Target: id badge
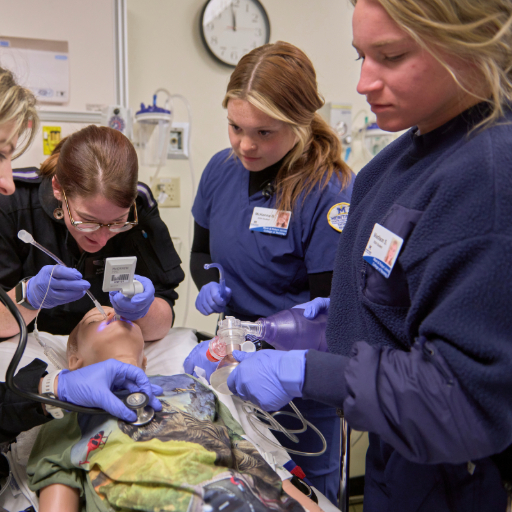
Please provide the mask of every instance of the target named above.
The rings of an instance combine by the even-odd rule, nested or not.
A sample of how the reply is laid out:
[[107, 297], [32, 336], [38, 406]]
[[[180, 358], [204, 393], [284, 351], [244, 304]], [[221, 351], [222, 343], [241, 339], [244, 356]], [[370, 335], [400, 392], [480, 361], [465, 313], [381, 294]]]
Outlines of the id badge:
[[403, 239], [384, 227], [376, 223], [374, 227], [364, 252], [363, 259], [366, 261], [386, 278], [388, 278], [394, 266], [403, 243]]
[[254, 207], [249, 229], [252, 231], [256, 231], [275, 235], [286, 236], [290, 222], [291, 216], [291, 211], [287, 211], [260, 207]]

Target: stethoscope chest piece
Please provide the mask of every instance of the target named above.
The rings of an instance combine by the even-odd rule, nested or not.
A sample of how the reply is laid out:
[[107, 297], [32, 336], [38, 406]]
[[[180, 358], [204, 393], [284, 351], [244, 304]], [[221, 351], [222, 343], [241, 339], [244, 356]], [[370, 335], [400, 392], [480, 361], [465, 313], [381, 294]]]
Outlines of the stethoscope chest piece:
[[130, 409], [135, 411], [137, 415], [137, 419], [133, 422], [128, 422], [135, 426], [142, 426], [147, 424], [154, 418], [155, 412], [153, 408], [148, 405], [149, 397], [145, 393], [141, 392], [135, 392], [127, 396], [124, 400], [125, 405]]

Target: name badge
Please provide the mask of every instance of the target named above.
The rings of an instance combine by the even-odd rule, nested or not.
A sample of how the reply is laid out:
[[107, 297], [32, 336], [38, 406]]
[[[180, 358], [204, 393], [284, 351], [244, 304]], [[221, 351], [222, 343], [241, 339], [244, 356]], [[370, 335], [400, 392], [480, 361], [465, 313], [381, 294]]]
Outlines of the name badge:
[[394, 266], [403, 243], [403, 239], [382, 226], [376, 223], [370, 237], [362, 258], [366, 261], [386, 278], [388, 278]]
[[291, 211], [287, 211], [260, 207], [255, 207], [253, 213], [250, 224], [250, 230], [276, 235], [285, 236], [287, 233], [291, 217]]

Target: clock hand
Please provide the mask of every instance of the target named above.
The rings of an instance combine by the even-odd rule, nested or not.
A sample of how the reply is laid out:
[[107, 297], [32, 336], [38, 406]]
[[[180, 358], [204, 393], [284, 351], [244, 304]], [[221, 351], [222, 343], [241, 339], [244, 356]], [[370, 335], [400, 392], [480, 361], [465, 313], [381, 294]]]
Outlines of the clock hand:
[[231, 2], [232, 19], [233, 27], [233, 31], [235, 31], [237, 30], [236, 25], [236, 16], [233, 4]]

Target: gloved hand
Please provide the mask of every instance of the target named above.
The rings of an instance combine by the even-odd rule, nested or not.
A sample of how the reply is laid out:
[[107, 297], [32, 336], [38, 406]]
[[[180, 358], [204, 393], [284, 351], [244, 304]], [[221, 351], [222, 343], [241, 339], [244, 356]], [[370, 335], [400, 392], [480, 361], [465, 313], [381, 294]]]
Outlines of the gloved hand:
[[185, 373], [198, 377], [198, 375], [193, 371], [196, 366], [204, 369], [206, 373], [206, 377], [209, 383], [211, 374], [217, 369], [218, 362], [215, 363], [208, 360], [206, 354], [211, 340], [205, 340], [195, 346], [184, 361], [184, 365]]
[[117, 314], [128, 320], [133, 321], [137, 320], [145, 316], [149, 310], [155, 298], [155, 289], [151, 280], [145, 277], [137, 275], [133, 275], [135, 279], [142, 283], [144, 289], [143, 293], [139, 293], [130, 298], [127, 297], [118, 291], [113, 291], [109, 292], [109, 295], [112, 306]]
[[131, 393], [141, 391], [147, 394], [149, 398], [149, 405], [156, 411], [160, 411], [162, 407], [161, 403], [155, 396], [163, 394], [162, 387], [151, 385], [143, 370], [135, 366], [118, 361], [114, 358], [73, 371], [63, 370], [58, 377], [58, 388], [57, 395], [60, 400], [66, 401], [80, 406], [100, 408], [117, 417], [126, 421], [135, 421], [137, 412], [128, 409], [120, 399], [114, 395], [112, 391], [125, 389]]
[[90, 287], [90, 283], [82, 279], [82, 275], [78, 270], [60, 265], [48, 265], [41, 268], [36, 276], [30, 278], [27, 287], [27, 298], [29, 303], [36, 309], [40, 308], [43, 300], [42, 308], [52, 308], [56, 306], [69, 303], [81, 299]]
[[215, 282], [210, 282], [202, 287], [196, 299], [195, 305], [197, 310], [204, 315], [207, 316], [213, 313], [219, 313], [223, 312], [232, 295], [232, 290], [226, 286], [224, 295], [221, 294], [221, 287], [219, 283]]
[[228, 377], [227, 384], [231, 392], [244, 400], [249, 400], [265, 411], [277, 411], [296, 397], [301, 397], [305, 376], [306, 356], [307, 350], [282, 351], [278, 350], [263, 350], [251, 353], [247, 353], [234, 350], [233, 355], [241, 364], [236, 367]]
[[310, 319], [314, 319], [319, 313], [323, 312], [327, 313], [329, 308], [330, 302], [330, 298], [317, 297], [311, 301], [300, 305], [294, 306], [296, 308], [304, 309], [304, 317]]

